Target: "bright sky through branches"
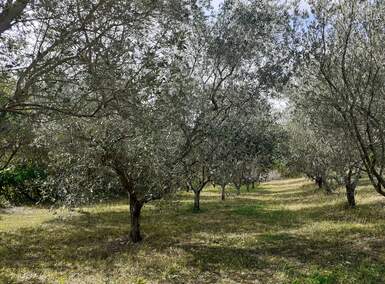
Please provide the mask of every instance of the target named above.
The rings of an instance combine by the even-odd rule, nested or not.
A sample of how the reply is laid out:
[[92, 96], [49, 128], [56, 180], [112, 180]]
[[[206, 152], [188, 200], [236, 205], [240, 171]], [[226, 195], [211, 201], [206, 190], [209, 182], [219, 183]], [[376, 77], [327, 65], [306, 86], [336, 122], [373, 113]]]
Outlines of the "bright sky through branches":
[[[309, 10], [309, 5], [307, 0], [301, 0], [299, 3], [299, 9], [304, 10]], [[215, 10], [218, 10], [219, 6], [225, 1], [223, 0], [212, 0], [211, 4]], [[291, 1], [289, 0], [278, 0], [278, 2], [283, 3], [291, 3]]]
[[216, 10], [218, 9], [221, 4], [222, 4], [224, 0], [213, 0], [212, 3], [213, 8]]

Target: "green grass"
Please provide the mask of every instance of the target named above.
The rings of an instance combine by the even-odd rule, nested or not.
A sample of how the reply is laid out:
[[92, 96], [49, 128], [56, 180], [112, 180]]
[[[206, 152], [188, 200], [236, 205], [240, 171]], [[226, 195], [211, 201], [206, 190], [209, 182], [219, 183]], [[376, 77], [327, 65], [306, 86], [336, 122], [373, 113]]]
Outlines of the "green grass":
[[73, 211], [38, 208], [20, 208], [0, 211], [0, 283], [307, 283], [311, 284], [342, 283], [385, 283], [385, 199], [377, 195], [365, 182], [358, 189], [357, 201], [358, 207], [353, 210], [345, 208], [345, 197], [343, 193], [326, 196], [303, 179], [293, 179], [263, 184], [250, 192], [243, 190], [241, 196], [236, 196], [233, 190], [225, 202], [220, 201], [219, 188], [207, 188], [202, 195], [201, 206], [203, 210], [198, 214], [192, 212], [192, 194], [181, 193], [179, 201], [154, 203], [145, 206], [142, 219], [143, 243], [134, 245], [128, 242], [128, 207], [125, 202], [98, 205]]

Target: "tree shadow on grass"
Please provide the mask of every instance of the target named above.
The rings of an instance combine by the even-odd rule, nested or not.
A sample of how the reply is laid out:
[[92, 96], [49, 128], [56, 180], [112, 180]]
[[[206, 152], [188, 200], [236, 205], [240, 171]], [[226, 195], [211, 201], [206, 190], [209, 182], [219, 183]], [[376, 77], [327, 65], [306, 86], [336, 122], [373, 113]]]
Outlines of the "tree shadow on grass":
[[256, 249], [248, 249], [232, 247], [199, 245], [195, 244], [183, 244], [178, 245], [193, 256], [190, 264], [198, 267], [202, 270], [216, 270], [222, 268], [228, 268], [232, 270], [249, 269], [260, 269], [268, 267], [270, 264], [263, 256], [260, 250]]
[[[140, 249], [165, 249], [177, 244], [180, 240], [181, 235], [204, 232], [208, 234], [236, 232], [236, 222], [232, 229], [230, 224], [225, 225], [220, 220], [216, 222], [205, 219], [206, 216], [192, 214], [188, 216], [189, 222], [169, 214], [164, 214], [160, 217], [148, 210], [143, 216], [142, 229], [146, 237], [144, 241], [146, 248], [128, 243], [126, 237], [129, 231], [128, 211], [108, 211], [83, 214], [66, 219], [56, 219], [45, 223], [41, 226], [36, 228], [25, 228], [10, 232], [0, 232], [0, 267], [15, 269], [31, 269], [35, 272], [40, 272], [47, 268], [60, 271], [66, 267], [96, 267], [100, 269], [109, 269], [102, 265], [107, 259], [106, 263], [123, 253], [134, 256]], [[254, 230], [251, 226], [248, 230]]]
[[[239, 242], [231, 245], [214, 245], [190, 243], [180, 245], [193, 256], [191, 265], [199, 266], [202, 270], [219, 269], [217, 268], [240, 270], [252, 270], [256, 269], [278, 271], [294, 265], [294, 277], [303, 277], [298, 272], [307, 267], [315, 267], [320, 271], [332, 270], [339, 277], [344, 277], [348, 279], [356, 279], [351, 283], [385, 283], [385, 237], [382, 233], [385, 231], [384, 214], [378, 214], [378, 211], [369, 204], [359, 206], [356, 210], [350, 210], [338, 205], [323, 204], [314, 208], [305, 208], [293, 211], [287, 210], [269, 210], [268, 203], [256, 205], [249, 204], [232, 208], [231, 213], [226, 219], [227, 224], [236, 223], [238, 228]], [[216, 226], [209, 226], [208, 228], [202, 227], [195, 229], [205, 233], [215, 233]], [[223, 233], [227, 231], [226, 226], [222, 224]], [[241, 215], [243, 219], [236, 219], [237, 215]], [[255, 221], [254, 226], [248, 221]], [[261, 234], [254, 234], [257, 230]], [[246, 237], [246, 246], [243, 242]]]
[[350, 277], [350, 279], [365, 279], [362, 281], [352, 283], [385, 283], [385, 267], [383, 264], [383, 260], [371, 251], [355, 247], [352, 243], [341, 240], [328, 240], [321, 238], [308, 239], [298, 235], [282, 234], [272, 236], [268, 235], [261, 236], [261, 242], [259, 242], [252, 248], [241, 248], [221, 246], [193, 245], [182, 245], [181, 247], [192, 255], [191, 265], [197, 266], [202, 270], [216, 270], [221, 269], [236, 270], [247, 270], [252, 271], [259, 270], [266, 271], [292, 273], [294, 277], [303, 276], [306, 270], [305, 267], [313, 267], [320, 271], [330, 270], [344, 277]]
[[74, 217], [69, 220], [60, 220], [50, 221], [37, 228], [21, 229], [16, 231], [0, 233], [0, 267], [15, 269], [31, 269], [35, 272], [43, 271], [46, 268], [48, 268], [60, 271], [66, 266], [82, 267], [83, 266], [98, 266], [100, 262], [124, 251], [135, 251], [138, 247], [125, 245], [126, 241], [125, 237], [128, 233], [128, 221], [127, 212], [106, 212], [102, 214], [91, 214], [84, 216], [83, 215]]
[[[93, 268], [99, 271], [108, 271], [112, 262], [123, 254], [135, 259], [139, 251], [144, 252], [151, 258], [152, 251], [167, 251], [170, 247], [183, 249], [190, 257], [191, 265], [201, 270], [208, 270], [221, 268], [231, 270], [277, 270], [294, 259], [293, 265], [313, 265], [323, 268], [340, 265], [347, 271], [352, 271], [364, 260], [381, 266], [381, 254], [385, 255], [384, 238], [378, 238], [379, 232], [385, 232], [384, 216], [379, 216], [377, 210], [373, 210], [373, 205], [361, 205], [355, 210], [347, 211], [343, 207], [330, 204], [321, 204], [317, 207], [305, 208], [294, 210], [271, 208], [271, 201], [232, 199], [224, 203], [220, 201], [201, 203], [207, 209], [201, 214], [194, 214], [188, 210], [189, 204], [182, 205], [181, 209], [166, 211], [161, 214], [155, 210], [148, 209], [143, 212], [142, 229], [145, 237], [143, 245], [134, 245], [127, 242], [129, 227], [128, 208], [116, 210], [113, 208], [99, 212], [88, 212], [66, 219], [57, 219], [44, 223], [41, 227], [17, 230], [10, 232], [0, 232], [0, 267], [11, 269], [30, 270], [41, 273], [48, 269], [56, 271], [68, 270], [73, 271]], [[366, 225], [359, 227], [322, 228], [309, 235], [295, 231], [318, 222], [328, 222], [332, 224], [348, 223]], [[243, 234], [248, 244], [244, 247], [234, 242], [234, 238]], [[201, 243], [196, 240], [212, 237], [215, 242]], [[205, 196], [202, 201], [211, 200], [211, 196]], [[365, 240], [364, 244], [356, 244], [361, 240]], [[375, 281], [384, 279], [375, 276]], [[195, 241], [187, 241], [193, 237]]]

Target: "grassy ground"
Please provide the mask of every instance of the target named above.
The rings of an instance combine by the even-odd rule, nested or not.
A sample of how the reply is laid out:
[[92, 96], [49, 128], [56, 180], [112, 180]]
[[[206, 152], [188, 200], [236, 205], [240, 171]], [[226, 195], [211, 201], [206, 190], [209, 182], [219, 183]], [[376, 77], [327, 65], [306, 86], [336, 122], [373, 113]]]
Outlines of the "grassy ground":
[[202, 213], [192, 213], [192, 196], [186, 193], [182, 194], [179, 202], [168, 204], [158, 203], [146, 206], [143, 213], [142, 226], [145, 239], [142, 244], [134, 245], [127, 242], [128, 227], [128, 208], [126, 204], [105, 204], [73, 211], [32, 208], [18, 208], [0, 211], [0, 283], [309, 283], [385, 283], [385, 200], [378, 196], [366, 185], [359, 186], [357, 200], [358, 208], [350, 210], [344, 208], [344, 193], [328, 196], [315, 191], [314, 187], [301, 178], [267, 183], [248, 193], [244, 191], [238, 198], [233, 192], [224, 203], [219, 200], [219, 189], [208, 188], [202, 196]]

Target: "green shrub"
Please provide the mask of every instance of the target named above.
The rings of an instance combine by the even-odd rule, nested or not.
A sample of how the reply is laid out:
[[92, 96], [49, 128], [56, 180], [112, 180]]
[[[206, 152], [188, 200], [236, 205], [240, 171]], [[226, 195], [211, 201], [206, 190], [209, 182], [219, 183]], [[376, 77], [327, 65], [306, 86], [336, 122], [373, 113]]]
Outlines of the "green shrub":
[[38, 166], [34, 165], [20, 165], [0, 171], [0, 194], [1, 200], [5, 200], [11, 203], [16, 205], [24, 203], [31, 203], [40, 201], [42, 198], [42, 193], [40, 189], [40, 183], [45, 180], [47, 176], [46, 171], [42, 168]]

